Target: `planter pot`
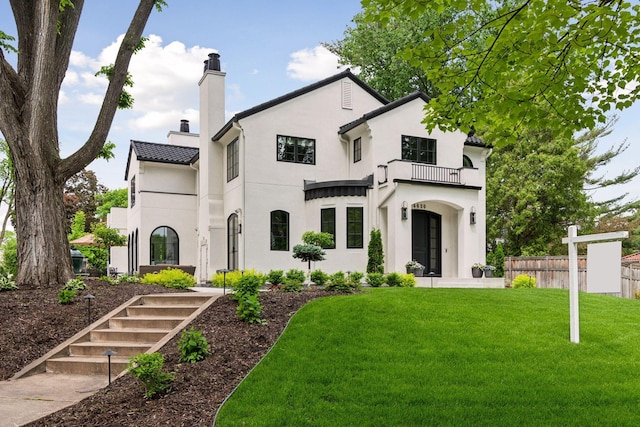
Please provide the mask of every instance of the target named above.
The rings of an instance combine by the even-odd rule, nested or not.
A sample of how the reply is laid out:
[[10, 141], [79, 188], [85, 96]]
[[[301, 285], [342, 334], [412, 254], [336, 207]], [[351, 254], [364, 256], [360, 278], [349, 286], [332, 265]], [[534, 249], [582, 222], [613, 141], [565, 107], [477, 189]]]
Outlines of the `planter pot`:
[[472, 276], [475, 278], [481, 278], [483, 275], [483, 270], [479, 268], [472, 268]]
[[493, 276], [493, 270], [485, 270], [484, 272], [484, 276], [487, 278], [492, 278]]
[[413, 269], [407, 268], [406, 270], [408, 274], [412, 274], [416, 277], [423, 277], [423, 274], [424, 270], [422, 269]]

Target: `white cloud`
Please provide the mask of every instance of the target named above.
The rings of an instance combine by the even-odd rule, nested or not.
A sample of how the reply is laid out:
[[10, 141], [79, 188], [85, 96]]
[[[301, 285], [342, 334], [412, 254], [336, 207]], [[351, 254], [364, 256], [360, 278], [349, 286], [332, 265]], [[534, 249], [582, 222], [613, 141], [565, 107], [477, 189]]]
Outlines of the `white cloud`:
[[338, 65], [338, 57], [323, 46], [317, 46], [311, 49], [302, 49], [291, 54], [291, 60], [287, 67], [287, 75], [291, 78], [303, 81], [309, 81], [318, 80], [335, 74], [346, 67]]
[[[199, 107], [198, 88], [197, 84], [203, 71], [204, 61], [215, 49], [197, 46], [188, 48], [182, 43], [175, 41], [163, 46], [162, 37], [150, 35], [145, 47], [133, 56], [129, 68], [134, 86], [126, 89], [134, 98], [133, 109], [118, 112], [117, 116], [125, 120], [114, 122], [114, 128], [132, 133], [140, 133], [140, 131], [177, 129], [181, 119], [188, 119], [192, 123], [197, 123], [199, 117], [197, 111]], [[96, 107], [101, 105], [108, 81], [104, 76], [94, 76], [100, 67], [113, 63], [123, 37], [122, 34], [116, 41], [103, 49], [96, 59], [76, 51], [72, 52], [69, 69], [64, 82], [65, 96], [60, 108], [72, 108], [80, 110], [82, 105]], [[86, 109], [77, 112], [76, 116], [89, 114]]]

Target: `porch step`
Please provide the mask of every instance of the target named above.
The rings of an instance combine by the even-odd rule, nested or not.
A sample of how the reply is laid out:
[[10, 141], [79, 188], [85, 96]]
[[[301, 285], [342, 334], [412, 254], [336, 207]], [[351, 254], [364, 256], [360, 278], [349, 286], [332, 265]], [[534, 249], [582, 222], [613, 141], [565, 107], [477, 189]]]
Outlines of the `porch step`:
[[155, 352], [180, 331], [190, 321], [213, 302], [219, 295], [195, 293], [177, 293], [139, 296], [135, 297], [91, 325], [28, 366], [16, 375], [14, 379], [41, 372], [87, 375], [107, 375], [109, 370], [108, 357], [103, 353], [110, 349], [117, 353], [111, 357], [111, 373], [113, 378], [125, 370], [131, 356], [142, 353]]

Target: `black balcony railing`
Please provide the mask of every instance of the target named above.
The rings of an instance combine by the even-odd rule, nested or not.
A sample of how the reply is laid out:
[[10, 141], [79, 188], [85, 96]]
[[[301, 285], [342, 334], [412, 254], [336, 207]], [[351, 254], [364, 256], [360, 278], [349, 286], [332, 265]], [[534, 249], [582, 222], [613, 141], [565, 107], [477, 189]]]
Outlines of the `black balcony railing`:
[[460, 169], [441, 167], [424, 164], [414, 164], [412, 166], [412, 180], [446, 183], [453, 184], [460, 184]]

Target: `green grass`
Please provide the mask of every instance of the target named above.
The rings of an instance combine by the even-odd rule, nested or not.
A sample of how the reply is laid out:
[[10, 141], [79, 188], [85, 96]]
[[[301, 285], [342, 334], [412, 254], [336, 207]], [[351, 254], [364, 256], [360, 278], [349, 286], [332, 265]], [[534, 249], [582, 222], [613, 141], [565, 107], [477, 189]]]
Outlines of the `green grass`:
[[410, 289], [376, 289], [362, 294], [316, 300], [301, 309], [272, 351], [241, 385], [221, 409], [215, 426], [605, 426], [640, 426], [640, 301], [586, 294], [580, 294], [581, 343], [577, 345], [569, 342], [569, 299], [567, 291], [548, 289]]

